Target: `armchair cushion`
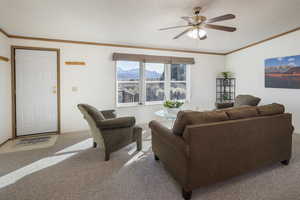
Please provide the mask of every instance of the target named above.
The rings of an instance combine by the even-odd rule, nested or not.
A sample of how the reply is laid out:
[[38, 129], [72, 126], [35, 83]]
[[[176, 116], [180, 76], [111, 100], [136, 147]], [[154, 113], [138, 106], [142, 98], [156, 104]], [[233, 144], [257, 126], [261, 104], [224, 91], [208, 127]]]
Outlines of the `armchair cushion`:
[[109, 129], [113, 129], [122, 128], [133, 127], [135, 124], [135, 118], [133, 117], [119, 117], [121, 118], [108, 119], [97, 122], [97, 126], [102, 130]]
[[216, 108], [219, 109], [229, 108], [234, 106], [234, 103], [233, 102], [230, 102], [226, 103], [216, 103]]
[[105, 118], [106, 119], [116, 118], [115, 110], [102, 110], [101, 112], [102, 114]]
[[238, 95], [235, 100], [234, 107], [238, 107], [246, 105], [251, 106], [257, 106], [259, 103], [261, 99], [257, 97], [250, 95]]

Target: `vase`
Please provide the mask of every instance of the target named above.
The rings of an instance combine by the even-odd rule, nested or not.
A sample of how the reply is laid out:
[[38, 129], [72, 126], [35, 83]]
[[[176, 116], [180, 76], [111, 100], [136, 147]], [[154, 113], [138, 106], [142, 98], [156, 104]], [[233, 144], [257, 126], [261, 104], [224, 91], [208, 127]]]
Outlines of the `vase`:
[[169, 115], [173, 117], [176, 117], [178, 112], [182, 109], [179, 108], [167, 108], [166, 111], [168, 114]]

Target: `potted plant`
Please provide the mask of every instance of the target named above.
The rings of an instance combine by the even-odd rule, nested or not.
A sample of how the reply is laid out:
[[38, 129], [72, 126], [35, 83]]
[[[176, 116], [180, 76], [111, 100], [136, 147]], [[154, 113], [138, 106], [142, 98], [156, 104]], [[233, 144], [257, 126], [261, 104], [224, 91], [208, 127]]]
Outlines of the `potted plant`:
[[166, 109], [168, 113], [169, 114], [173, 115], [177, 115], [177, 113], [180, 109], [180, 108], [184, 103], [180, 101], [174, 101], [169, 100], [165, 101], [163, 105]]
[[225, 78], [223, 79], [227, 79], [231, 77], [232, 76], [232, 72], [228, 71], [223, 71], [225, 72], [221, 72], [221, 75]]
[[228, 79], [232, 76], [232, 72], [228, 71], [223, 71], [225, 72], [221, 72], [221, 76], [222, 75], [224, 79], [223, 82], [225, 86], [228, 85], [229, 81]]

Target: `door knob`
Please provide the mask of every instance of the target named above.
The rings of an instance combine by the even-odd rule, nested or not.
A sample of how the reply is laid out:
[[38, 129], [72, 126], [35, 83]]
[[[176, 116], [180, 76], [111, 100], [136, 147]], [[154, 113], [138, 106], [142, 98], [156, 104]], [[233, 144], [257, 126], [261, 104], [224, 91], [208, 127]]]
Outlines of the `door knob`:
[[57, 87], [55, 86], [53, 86], [52, 91], [53, 94], [56, 94], [57, 92]]

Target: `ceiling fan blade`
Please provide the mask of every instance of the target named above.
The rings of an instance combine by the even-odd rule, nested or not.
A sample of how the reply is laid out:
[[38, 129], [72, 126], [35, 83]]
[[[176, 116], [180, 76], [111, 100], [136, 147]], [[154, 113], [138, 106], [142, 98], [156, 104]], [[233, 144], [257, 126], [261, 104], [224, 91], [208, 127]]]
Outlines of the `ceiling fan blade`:
[[234, 19], [235, 17], [235, 15], [231, 14], [225, 14], [227, 15], [223, 15], [218, 17], [212, 18], [207, 20], [206, 23], [210, 23], [222, 21], [227, 20]]
[[236, 31], [236, 28], [234, 27], [222, 26], [218, 25], [206, 24], [203, 26], [210, 29], [222, 30], [223, 31], [232, 32]]
[[172, 29], [180, 28], [192, 26], [190, 25], [181, 25], [183, 26], [178, 26], [163, 28], [159, 29], [160, 31]]
[[179, 34], [179, 35], [176, 36], [172, 39], [177, 39], [185, 34], [191, 30], [193, 29], [191, 28], [189, 28], [187, 29]]
[[194, 21], [193, 17], [183, 16], [185, 17], [181, 17], [181, 18], [190, 24], [195, 24]]

